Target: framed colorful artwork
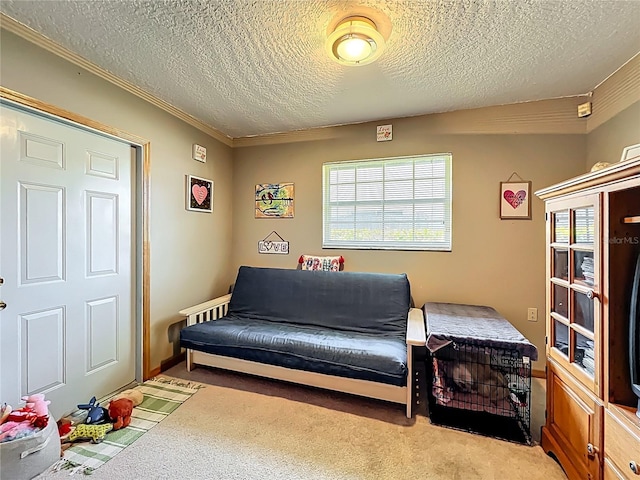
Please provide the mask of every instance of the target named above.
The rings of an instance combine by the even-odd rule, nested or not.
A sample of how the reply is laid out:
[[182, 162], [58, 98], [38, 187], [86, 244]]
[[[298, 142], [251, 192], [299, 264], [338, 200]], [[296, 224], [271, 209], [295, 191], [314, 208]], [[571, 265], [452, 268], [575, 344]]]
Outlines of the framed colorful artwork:
[[255, 218], [294, 218], [294, 183], [280, 183], [278, 184], [257, 184], [255, 187]]
[[500, 219], [523, 219], [527, 220], [531, 219], [531, 181], [516, 181], [512, 182], [509, 181], [505, 182], [500, 182]]
[[194, 211], [211, 213], [213, 210], [213, 192], [214, 186], [213, 181], [191, 175], [187, 175], [186, 190], [186, 206], [187, 210]]

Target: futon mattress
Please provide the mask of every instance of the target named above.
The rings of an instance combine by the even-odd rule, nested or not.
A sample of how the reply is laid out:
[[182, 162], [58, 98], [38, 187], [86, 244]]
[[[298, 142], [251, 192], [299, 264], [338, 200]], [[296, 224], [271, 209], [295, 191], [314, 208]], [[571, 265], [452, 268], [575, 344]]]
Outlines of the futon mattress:
[[369, 334], [328, 329], [311, 325], [297, 325], [243, 318], [235, 316], [193, 325], [181, 330], [181, 346], [199, 351], [300, 370], [400, 386], [406, 386], [407, 369], [406, 343], [392, 332], [386, 335], [378, 332], [373, 335]]

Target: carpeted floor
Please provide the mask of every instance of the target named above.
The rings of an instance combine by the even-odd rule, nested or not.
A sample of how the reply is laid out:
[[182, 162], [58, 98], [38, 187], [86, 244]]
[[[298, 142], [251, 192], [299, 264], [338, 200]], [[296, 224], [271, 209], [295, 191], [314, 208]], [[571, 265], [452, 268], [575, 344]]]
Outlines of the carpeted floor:
[[[207, 384], [164, 420], [94, 473], [92, 479], [195, 479], [344, 480], [465, 479], [553, 480], [566, 478], [558, 464], [537, 446], [530, 447], [431, 425], [424, 413], [419, 411], [412, 420], [405, 418], [402, 406], [199, 367], [189, 374], [182, 363], [167, 371], [165, 375]], [[537, 380], [533, 396], [538, 410], [545, 394]], [[39, 478], [69, 478], [67, 473], [45, 474]], [[540, 412], [534, 414], [533, 423], [540, 422]], [[534, 435], [539, 428], [538, 423], [533, 426]]]

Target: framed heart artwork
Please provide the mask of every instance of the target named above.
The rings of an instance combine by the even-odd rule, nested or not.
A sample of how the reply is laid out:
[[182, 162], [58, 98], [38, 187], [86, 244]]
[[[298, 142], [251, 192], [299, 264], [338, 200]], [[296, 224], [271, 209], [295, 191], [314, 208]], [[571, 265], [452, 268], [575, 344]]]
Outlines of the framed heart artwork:
[[500, 219], [520, 219], [531, 220], [531, 181], [519, 181], [517, 182], [500, 182]]
[[204, 212], [211, 213], [213, 210], [213, 193], [214, 185], [212, 180], [210, 180], [190, 175], [187, 175], [186, 190], [186, 209], [192, 211]]

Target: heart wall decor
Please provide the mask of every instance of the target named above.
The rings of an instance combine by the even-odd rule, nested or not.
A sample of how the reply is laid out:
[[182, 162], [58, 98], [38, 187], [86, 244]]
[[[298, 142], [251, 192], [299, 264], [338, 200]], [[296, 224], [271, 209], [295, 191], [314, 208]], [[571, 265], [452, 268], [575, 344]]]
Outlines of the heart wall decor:
[[515, 193], [510, 190], [506, 190], [503, 195], [504, 199], [515, 209], [521, 205], [525, 200], [527, 195], [525, 190], [521, 190]]
[[515, 181], [511, 182], [501, 182], [500, 187], [500, 219], [531, 219], [531, 181]]
[[213, 197], [214, 185], [212, 180], [191, 175], [187, 175], [186, 182], [186, 209], [190, 211], [196, 211], [210, 213], [213, 211]]
[[192, 193], [198, 205], [202, 205], [208, 194], [209, 193], [207, 187], [204, 186], [194, 185], [192, 187]]

